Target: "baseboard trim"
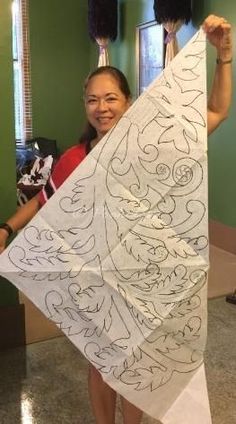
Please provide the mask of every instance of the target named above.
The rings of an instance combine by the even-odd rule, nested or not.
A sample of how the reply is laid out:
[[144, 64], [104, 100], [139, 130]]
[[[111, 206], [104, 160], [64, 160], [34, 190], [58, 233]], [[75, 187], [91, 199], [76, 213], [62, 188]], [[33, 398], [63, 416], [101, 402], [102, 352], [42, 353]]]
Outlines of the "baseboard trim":
[[211, 244], [222, 249], [231, 253], [236, 254], [236, 227], [230, 227], [217, 221], [211, 220], [210, 219], [209, 226], [209, 239]]
[[0, 306], [0, 350], [21, 346], [25, 345], [25, 314], [24, 305], [18, 304], [19, 305], [5, 306]]

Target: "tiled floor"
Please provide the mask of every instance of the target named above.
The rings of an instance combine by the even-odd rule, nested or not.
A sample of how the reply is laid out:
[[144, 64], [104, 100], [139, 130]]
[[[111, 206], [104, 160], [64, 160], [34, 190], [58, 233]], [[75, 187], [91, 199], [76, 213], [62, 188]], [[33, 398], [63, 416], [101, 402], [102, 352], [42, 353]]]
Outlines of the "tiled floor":
[[[49, 340], [29, 345], [26, 350], [22, 348], [14, 349], [0, 353], [0, 424], [94, 424], [90, 410], [87, 389], [87, 362], [71, 343], [64, 336]], [[235, 336], [236, 306], [226, 303], [224, 298], [217, 298], [209, 301], [209, 332], [206, 356], [206, 368], [210, 401], [213, 419], [213, 424], [231, 424], [236, 423], [236, 349]], [[144, 423], [154, 424], [154, 420], [145, 419]], [[119, 412], [117, 423], [121, 423]]]

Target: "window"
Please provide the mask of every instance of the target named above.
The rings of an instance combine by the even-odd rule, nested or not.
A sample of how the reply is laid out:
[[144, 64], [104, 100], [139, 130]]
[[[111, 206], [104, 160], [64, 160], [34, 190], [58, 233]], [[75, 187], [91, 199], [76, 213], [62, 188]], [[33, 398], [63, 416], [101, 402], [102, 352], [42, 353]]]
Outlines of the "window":
[[24, 145], [26, 140], [32, 138], [32, 119], [31, 96], [30, 66], [29, 49], [28, 15], [28, 0], [14, 0], [12, 4], [12, 23], [13, 45], [13, 64], [14, 86], [14, 102], [15, 124], [15, 131], [16, 145]]
[[163, 26], [156, 23], [156, 20], [136, 26], [136, 52], [137, 74], [137, 95], [140, 95], [149, 85], [162, 71], [164, 67], [165, 46], [164, 43], [164, 30]]

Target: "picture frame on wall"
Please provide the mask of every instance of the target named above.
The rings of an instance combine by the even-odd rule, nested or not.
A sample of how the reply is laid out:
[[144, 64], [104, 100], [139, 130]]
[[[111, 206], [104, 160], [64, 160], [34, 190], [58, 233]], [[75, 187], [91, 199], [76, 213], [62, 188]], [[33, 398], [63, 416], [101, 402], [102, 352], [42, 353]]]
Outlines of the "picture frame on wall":
[[155, 21], [151, 21], [146, 23], [138, 25], [136, 28], [136, 58], [137, 80], [137, 96], [139, 96], [149, 85], [162, 71], [164, 67], [165, 44], [164, 43], [164, 27]]

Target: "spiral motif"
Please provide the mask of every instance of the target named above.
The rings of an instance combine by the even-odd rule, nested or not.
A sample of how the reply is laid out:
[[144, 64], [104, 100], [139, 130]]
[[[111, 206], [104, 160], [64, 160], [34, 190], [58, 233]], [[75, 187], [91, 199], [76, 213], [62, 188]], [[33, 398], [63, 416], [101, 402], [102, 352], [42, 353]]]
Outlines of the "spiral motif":
[[157, 165], [156, 170], [156, 171], [158, 178], [159, 181], [166, 180], [170, 175], [170, 169], [166, 164], [162, 163], [161, 163]]
[[183, 186], [187, 185], [192, 179], [193, 177], [193, 172], [191, 168], [187, 165], [185, 164], [181, 164], [183, 165], [178, 166], [174, 171], [173, 177], [175, 182], [180, 185]]

